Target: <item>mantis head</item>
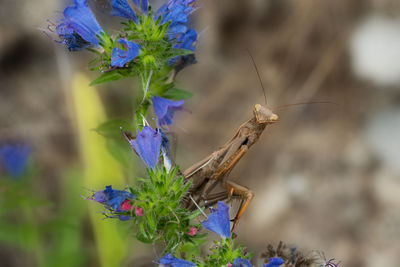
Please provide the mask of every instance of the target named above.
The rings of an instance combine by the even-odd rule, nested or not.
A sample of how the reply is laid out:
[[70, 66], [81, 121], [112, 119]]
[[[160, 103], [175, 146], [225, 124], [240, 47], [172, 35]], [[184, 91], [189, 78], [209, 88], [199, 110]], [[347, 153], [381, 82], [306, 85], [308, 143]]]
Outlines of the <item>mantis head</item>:
[[278, 119], [278, 115], [274, 114], [270, 109], [259, 104], [256, 104], [253, 109], [253, 112], [256, 119], [257, 123], [261, 124], [272, 123], [276, 122]]

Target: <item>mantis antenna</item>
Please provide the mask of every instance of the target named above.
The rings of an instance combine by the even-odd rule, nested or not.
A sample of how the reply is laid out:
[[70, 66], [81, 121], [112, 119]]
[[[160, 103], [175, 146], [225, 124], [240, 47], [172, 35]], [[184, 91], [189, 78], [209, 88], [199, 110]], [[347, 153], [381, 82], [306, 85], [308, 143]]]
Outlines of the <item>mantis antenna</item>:
[[277, 110], [293, 106], [303, 105], [310, 104], [329, 104], [338, 105], [337, 103], [328, 101], [314, 101], [310, 102], [303, 102], [290, 104], [279, 106], [274, 108], [274, 110]]
[[267, 106], [267, 99], [265, 89], [262, 82], [261, 77], [258, 70], [257, 66], [253, 57], [250, 51], [248, 50], [250, 49], [246, 49], [246, 50], [248, 53], [252, 61], [253, 65], [255, 69], [260, 83], [263, 90], [264, 97], [265, 101], [265, 105]]

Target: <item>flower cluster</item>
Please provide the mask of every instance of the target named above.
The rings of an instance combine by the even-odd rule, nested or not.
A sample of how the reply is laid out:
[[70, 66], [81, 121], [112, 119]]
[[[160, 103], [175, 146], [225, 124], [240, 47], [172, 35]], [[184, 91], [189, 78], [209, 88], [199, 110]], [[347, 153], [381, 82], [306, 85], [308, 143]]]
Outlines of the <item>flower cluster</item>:
[[[175, 257], [169, 253], [163, 256], [158, 262], [163, 266], [172, 267], [213, 266], [242, 267], [252, 267], [252, 265], [248, 259], [249, 256], [243, 256], [242, 247], [235, 249], [233, 247], [233, 241], [231, 238], [229, 214], [229, 207], [222, 202], [217, 202], [217, 209], [211, 209], [211, 213], [206, 220], [202, 221], [202, 226], [208, 230], [218, 234], [221, 238], [221, 242], [216, 242], [216, 248], [211, 250], [213, 253], [208, 256], [204, 263], [196, 262], [196, 263], [181, 259]], [[279, 257], [271, 257], [267, 263], [261, 267], [278, 267], [285, 262]]]
[[[114, 0], [110, 2], [112, 9], [110, 15], [120, 17], [122, 21], [122, 27], [115, 36], [110, 36], [100, 25], [88, 5], [87, 0], [74, 0], [73, 4], [64, 9], [64, 16], [56, 27], [56, 31], [62, 43], [71, 51], [76, 51], [86, 49], [95, 53], [96, 59], [92, 61], [92, 70], [101, 70], [101, 75], [91, 83], [97, 84], [138, 75], [141, 79], [143, 95], [140, 105], [137, 109], [136, 120], [136, 128], [140, 128], [138, 123], [147, 115], [148, 107], [152, 105], [157, 121], [157, 128], [167, 127], [171, 124], [175, 111], [182, 109], [185, 98], [190, 97], [190, 93], [180, 89], [175, 88], [174, 83], [168, 80], [169, 73], [175, 68], [176, 72], [186, 66], [189, 58], [193, 58], [197, 36], [196, 31], [190, 27], [190, 21], [189, 16], [195, 11], [194, 0], [169, 0], [154, 12], [147, 0]], [[154, 162], [145, 162], [150, 164], [154, 167]]]
[[71, 51], [76, 51], [95, 47], [100, 55], [99, 60], [100, 64], [99, 68], [112, 70], [116, 68], [124, 68], [132, 72], [138, 71], [142, 72], [146, 69], [157, 70], [176, 61], [181, 56], [194, 53], [197, 32], [189, 27], [189, 15], [194, 12], [193, 0], [170, 0], [159, 8], [154, 14], [147, 0], [111, 0], [112, 11], [110, 15], [120, 17], [128, 20], [123, 22], [124, 26], [116, 36], [110, 36], [102, 29], [88, 5], [87, 0], [74, 0], [73, 5], [66, 7], [63, 13], [64, 16], [56, 27], [56, 31], [62, 43]]

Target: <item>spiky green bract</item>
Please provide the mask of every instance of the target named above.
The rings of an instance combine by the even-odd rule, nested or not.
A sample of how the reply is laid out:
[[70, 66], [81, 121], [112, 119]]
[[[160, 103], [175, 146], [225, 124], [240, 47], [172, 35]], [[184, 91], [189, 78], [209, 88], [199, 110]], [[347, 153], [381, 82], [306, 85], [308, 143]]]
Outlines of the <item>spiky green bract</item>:
[[215, 246], [211, 250], [212, 253], [207, 256], [204, 263], [203, 267], [220, 266], [227, 266], [228, 263], [233, 263], [236, 258], [249, 259], [252, 257], [252, 253], [244, 254], [244, 247], [240, 245], [235, 250], [234, 243], [233, 239], [225, 239], [221, 239], [221, 241], [214, 241]]
[[157, 241], [162, 241], [165, 246], [163, 254], [172, 253], [177, 250], [180, 246], [188, 242], [193, 243], [204, 235], [197, 234], [193, 236], [188, 235], [189, 226], [201, 227], [199, 224], [191, 224], [191, 221], [202, 212], [198, 210], [190, 211], [179, 206], [191, 183], [184, 184], [184, 177], [176, 174], [178, 170], [175, 166], [169, 172], [164, 168], [147, 169], [149, 178], [141, 179], [136, 191], [134, 188], [133, 191], [137, 196], [134, 205], [143, 209], [143, 216], [134, 216], [135, 227], [137, 227], [136, 236], [138, 240], [147, 243], [153, 243]]

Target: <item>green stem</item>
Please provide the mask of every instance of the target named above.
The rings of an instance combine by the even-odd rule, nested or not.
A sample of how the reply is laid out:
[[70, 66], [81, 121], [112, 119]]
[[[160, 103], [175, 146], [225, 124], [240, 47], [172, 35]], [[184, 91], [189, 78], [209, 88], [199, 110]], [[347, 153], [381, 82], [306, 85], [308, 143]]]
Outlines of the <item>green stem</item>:
[[32, 209], [32, 207], [29, 202], [25, 202], [24, 205], [24, 213], [26, 220], [29, 224], [31, 232], [31, 238], [30, 243], [31, 241], [31, 247], [29, 247], [33, 250], [35, 257], [36, 262], [39, 267], [45, 266], [44, 261], [44, 257], [43, 250], [40, 238], [40, 231], [37, 222], [37, 218], [34, 217], [34, 213]]
[[141, 129], [143, 124], [142, 122], [143, 120], [146, 116], [148, 108], [150, 104], [149, 100], [148, 99], [148, 93], [150, 88], [152, 75], [153, 75], [153, 71], [151, 68], [149, 71], [145, 71], [140, 73], [141, 80], [143, 92], [143, 96], [141, 102], [140, 102], [138, 107], [135, 111], [135, 116], [136, 122], [135, 120], [136, 129]]

